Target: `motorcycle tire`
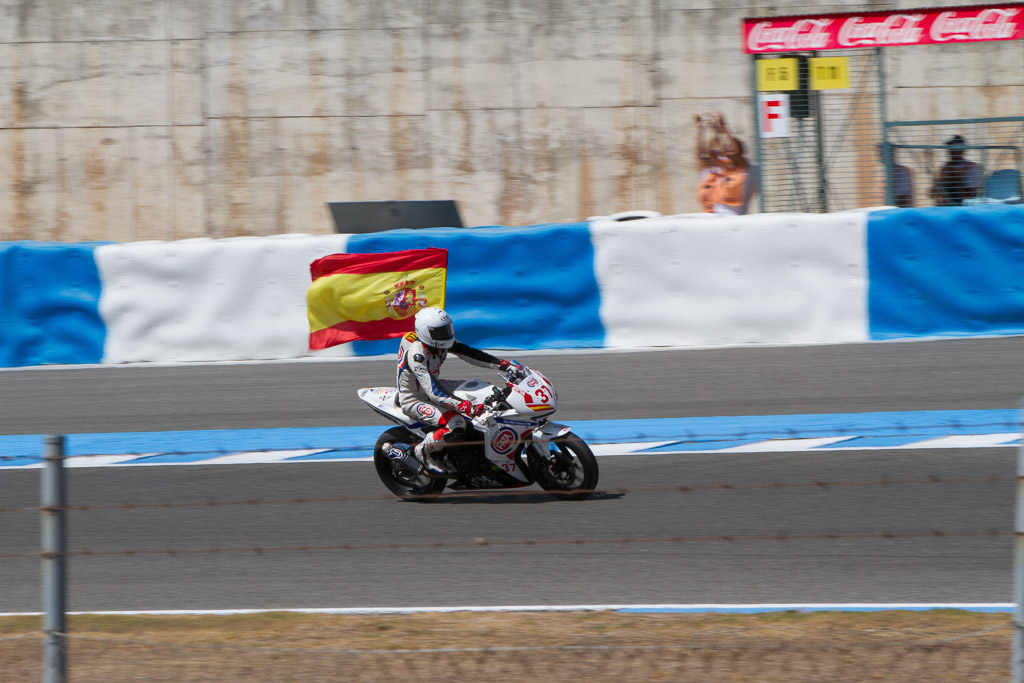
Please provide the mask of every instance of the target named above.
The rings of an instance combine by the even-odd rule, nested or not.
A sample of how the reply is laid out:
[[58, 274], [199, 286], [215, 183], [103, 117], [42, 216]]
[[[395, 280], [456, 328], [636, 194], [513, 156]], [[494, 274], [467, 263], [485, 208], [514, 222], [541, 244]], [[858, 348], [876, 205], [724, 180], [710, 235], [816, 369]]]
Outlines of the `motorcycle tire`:
[[374, 463], [378, 476], [382, 482], [392, 493], [405, 500], [421, 502], [428, 502], [438, 497], [447, 485], [447, 479], [430, 477], [425, 474], [413, 475], [400, 464], [390, 459], [382, 449], [385, 442], [413, 444], [418, 440], [404, 428], [395, 426], [385, 431], [377, 440], [374, 450]]
[[555, 459], [554, 464], [542, 458], [538, 464], [536, 476], [537, 482], [543, 489], [562, 500], [582, 500], [590, 496], [597, 486], [599, 475], [598, 465], [596, 459], [588, 445], [577, 435], [570, 433], [550, 440], [551, 453]]

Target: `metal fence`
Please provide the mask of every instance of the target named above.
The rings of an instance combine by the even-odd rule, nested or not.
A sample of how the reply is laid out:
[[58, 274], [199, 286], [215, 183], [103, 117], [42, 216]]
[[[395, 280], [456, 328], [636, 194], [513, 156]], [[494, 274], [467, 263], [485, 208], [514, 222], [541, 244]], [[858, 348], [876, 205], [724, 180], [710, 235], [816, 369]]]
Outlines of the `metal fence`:
[[[964, 199], [964, 203], [1018, 203], [1022, 202], [1021, 173], [1024, 168], [1024, 117], [1001, 117], [995, 118], [891, 122], [885, 122], [885, 140], [892, 155], [890, 169], [900, 164], [907, 168], [914, 185], [914, 206], [929, 206], [944, 205], [939, 179], [942, 168], [956, 149], [963, 150], [963, 159], [980, 165], [978, 196]], [[963, 144], [956, 141], [956, 135], [963, 139]], [[890, 187], [894, 178], [890, 170]]]
[[[966, 203], [1020, 203], [1022, 199], [1021, 174], [1024, 169], [1024, 117], [970, 118], [948, 120], [886, 121], [886, 96], [880, 49], [830, 50], [829, 56], [846, 58], [849, 69], [849, 88], [817, 91], [807, 88], [807, 61], [818, 53], [789, 53], [777, 56], [799, 59], [801, 88], [790, 92], [789, 137], [758, 138], [762, 211], [821, 213], [884, 205], [927, 207], [950, 204], [941, 199], [939, 176], [953, 148], [963, 149], [965, 159], [980, 164], [979, 191]], [[912, 185], [910, 200], [899, 199], [907, 183]], [[956, 135], [963, 139], [962, 144], [950, 145]], [[758, 60], [771, 58], [755, 55], [755, 71]]]
[[812, 90], [807, 87], [806, 65], [817, 53], [790, 53], [780, 56], [797, 58], [800, 64], [802, 89], [790, 92], [790, 133], [788, 137], [758, 138], [762, 210], [768, 212], [794, 212], [825, 213], [881, 204], [880, 198], [884, 197], [885, 171], [877, 150], [884, 119], [884, 83], [879, 49], [831, 50], [827, 56], [848, 58], [850, 87], [836, 90]]

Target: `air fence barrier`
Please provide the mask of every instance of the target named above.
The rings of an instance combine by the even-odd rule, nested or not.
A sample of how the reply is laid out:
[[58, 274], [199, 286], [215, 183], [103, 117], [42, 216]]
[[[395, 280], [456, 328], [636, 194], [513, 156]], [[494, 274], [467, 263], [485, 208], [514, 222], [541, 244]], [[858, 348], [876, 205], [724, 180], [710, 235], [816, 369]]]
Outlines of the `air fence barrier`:
[[435, 247], [449, 250], [447, 302], [463, 341], [482, 348], [517, 349], [696, 347], [863, 342], [892, 339], [1024, 334], [1024, 207], [1009, 204], [951, 208], [863, 210], [832, 214], [766, 214], [738, 217], [690, 215], [520, 227], [402, 230], [362, 235], [291, 235], [115, 244], [0, 243], [0, 368], [50, 364], [263, 360], [324, 356], [370, 356], [394, 353], [394, 342], [357, 342], [314, 353], [308, 351], [305, 295], [311, 261], [331, 253], [361, 253]]
[[[1013, 665], [1024, 665], [1020, 612], [1024, 607], [1024, 559], [1018, 546], [1014, 569], [1018, 619], [991, 619], [973, 626], [907, 626], [905, 633], [888, 621], [882, 639], [868, 626], [838, 631], [834, 625], [811, 634], [804, 628], [797, 637], [775, 622], [728, 625], [706, 614], [672, 622], [650, 615], [630, 614], [625, 628], [606, 622], [595, 631], [584, 626], [574, 632], [556, 624], [545, 630], [542, 616], [523, 623], [533, 636], [512, 646], [494, 646], [494, 634], [510, 632], [509, 620], [526, 618], [502, 614], [500, 628], [466, 625], [453, 636], [459, 610], [447, 613], [444, 622], [416, 621], [427, 617], [404, 615], [402, 624], [414, 635], [383, 641], [366, 640], [365, 634], [395, 631], [401, 623], [386, 615], [348, 615], [291, 632], [282, 620], [270, 632], [239, 637], [153, 628], [156, 621], [104, 625], [96, 621], [78, 625], [66, 617], [68, 563], [86, 563], [97, 557], [164, 557], [171, 561], [197, 556], [383, 552], [401, 554], [545, 546], [617, 546], [635, 548], [665, 544], [694, 545], [812, 542], [825, 544], [875, 539], [886, 541], [926, 540], [938, 543], [965, 538], [1018, 539], [1024, 534], [1024, 507], [1018, 502], [1017, 528], [973, 528], [968, 519], [960, 529], [887, 528], [861, 531], [654, 537], [592, 534], [541, 538], [499, 537], [452, 542], [445, 541], [272, 545], [205, 545], [199, 539], [191, 547], [82, 547], [68, 538], [67, 521], [74, 514], [72, 530], [88, 528], [90, 513], [201, 510], [214, 514], [221, 509], [392, 501], [392, 495], [142, 502], [111, 502], [83, 505], [69, 504], [66, 494], [67, 461], [106, 454], [67, 456], [64, 436], [47, 436], [41, 453], [30, 457], [43, 467], [40, 506], [0, 508], [10, 524], [40, 514], [43, 546], [37, 551], [0, 551], [0, 561], [42, 558], [43, 621], [18, 632], [0, 630], [0, 681], [37, 681], [98, 681], [140, 679], [150, 681], [407, 680], [411, 671], [419, 681], [476, 680], [533, 681], [540, 679], [754, 681], [833, 681], [1006, 680]], [[621, 494], [730, 495], [757, 489], [779, 492], [804, 488], [832, 494], [848, 488], [876, 488], [896, 496], [912, 487], [1004, 486], [1024, 480], [1024, 451], [1019, 448], [1018, 476], [884, 478], [852, 481], [760, 481], [701, 485], [663, 484], [645, 487], [600, 489], [595, 496]], [[451, 496], [549, 496], [541, 490], [447, 493]], [[1020, 433], [1020, 420], [971, 427]], [[694, 440], [747, 438], [748, 433], [690, 434]], [[1023, 681], [1024, 669], [1015, 668], [1013, 682]], [[338, 444], [338, 449], [361, 449], [366, 446]], [[791, 429], [784, 436], [800, 438]]]

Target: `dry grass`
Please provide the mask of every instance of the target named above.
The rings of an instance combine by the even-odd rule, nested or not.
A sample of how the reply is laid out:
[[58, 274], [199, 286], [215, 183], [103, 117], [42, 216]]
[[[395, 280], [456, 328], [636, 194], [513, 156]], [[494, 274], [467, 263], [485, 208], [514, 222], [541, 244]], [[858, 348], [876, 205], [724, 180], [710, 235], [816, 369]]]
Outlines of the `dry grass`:
[[[942, 610], [925, 612], [829, 613], [774, 613], [755, 615], [580, 613], [470, 613], [357, 616], [305, 615], [291, 613], [227, 616], [78, 616], [70, 618], [69, 670], [71, 682], [144, 681], [534, 681], [538, 680], [754, 682], [789, 681], [1004, 681], [1009, 678], [1010, 615]], [[0, 642], [0, 683], [41, 680], [40, 636]], [[0, 618], [0, 638], [40, 629], [39, 618]], [[543, 649], [499, 650], [518, 647]]]

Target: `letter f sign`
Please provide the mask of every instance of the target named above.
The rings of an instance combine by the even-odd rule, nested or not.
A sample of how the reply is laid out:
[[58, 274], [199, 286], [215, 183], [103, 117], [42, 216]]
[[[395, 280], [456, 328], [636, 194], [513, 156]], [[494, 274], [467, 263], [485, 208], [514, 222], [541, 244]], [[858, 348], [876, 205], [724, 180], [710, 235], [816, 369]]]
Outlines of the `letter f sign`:
[[789, 137], [790, 133], [789, 128], [789, 94], [758, 93], [758, 118], [760, 126], [760, 134], [761, 138]]

